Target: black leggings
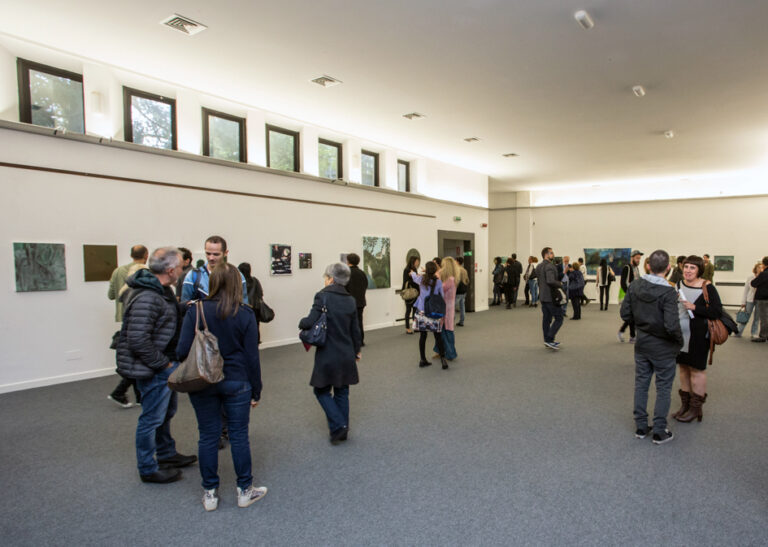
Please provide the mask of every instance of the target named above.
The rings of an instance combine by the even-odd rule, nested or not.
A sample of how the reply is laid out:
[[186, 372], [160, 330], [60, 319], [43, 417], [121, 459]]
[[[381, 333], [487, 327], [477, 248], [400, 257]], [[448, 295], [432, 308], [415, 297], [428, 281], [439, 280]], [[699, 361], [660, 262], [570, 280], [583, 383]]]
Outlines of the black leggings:
[[[428, 333], [427, 331], [420, 331], [419, 345], [420, 355], [422, 361], [427, 361], [425, 352]], [[441, 333], [435, 332], [434, 333], [435, 340], [438, 347], [440, 356], [443, 357], [445, 354], [445, 349], [442, 338]]]
[[610, 285], [599, 286], [599, 291], [600, 305], [602, 309], [605, 305], [606, 309], [609, 302], [609, 293]]
[[417, 310], [414, 308], [415, 300], [405, 301], [406, 310], [405, 315], [405, 323], [406, 329], [410, 329], [410, 322], [412, 318], [415, 318]]

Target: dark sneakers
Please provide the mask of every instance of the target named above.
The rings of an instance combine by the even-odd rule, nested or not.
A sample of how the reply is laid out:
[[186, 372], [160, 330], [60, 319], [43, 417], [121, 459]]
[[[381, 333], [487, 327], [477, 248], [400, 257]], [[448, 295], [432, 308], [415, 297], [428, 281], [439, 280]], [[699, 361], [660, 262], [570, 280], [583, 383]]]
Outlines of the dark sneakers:
[[431, 366], [432, 363], [430, 361], [422, 360], [419, 363], [419, 367], [422, 368], [426, 367]]
[[659, 434], [660, 433], [654, 433], [652, 439], [653, 444], [659, 445], [671, 441], [674, 437], [673, 433], [669, 429], [665, 429], [663, 433]]
[[638, 428], [635, 433], [635, 437], [638, 439], [643, 439], [650, 434], [652, 430], [651, 428], [646, 426], [645, 428]]
[[334, 432], [330, 436], [330, 442], [335, 445], [347, 440], [348, 436], [349, 428], [345, 426]]
[[177, 469], [161, 469], [149, 475], [140, 475], [140, 477], [143, 482], [154, 483], [172, 483], [182, 478], [182, 472]]
[[197, 462], [197, 456], [191, 455], [188, 456], [178, 453], [173, 456], [169, 458], [162, 459], [158, 459], [158, 463], [161, 467], [166, 469], [171, 468], [179, 468], [186, 467], [196, 462]]

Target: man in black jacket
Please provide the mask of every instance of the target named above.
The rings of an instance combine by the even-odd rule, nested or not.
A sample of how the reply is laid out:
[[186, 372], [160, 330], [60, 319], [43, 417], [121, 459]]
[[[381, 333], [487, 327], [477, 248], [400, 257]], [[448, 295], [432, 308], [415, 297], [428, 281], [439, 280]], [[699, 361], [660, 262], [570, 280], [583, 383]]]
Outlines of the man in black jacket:
[[181, 255], [175, 247], [164, 247], [154, 251], [149, 260], [149, 269], [140, 270], [125, 281], [132, 290], [127, 298], [122, 328], [117, 346], [117, 370], [123, 377], [136, 379], [142, 398], [142, 412], [138, 419], [136, 434], [136, 447], [139, 473], [142, 481], [161, 483], [173, 482], [181, 478], [181, 472], [176, 468], [188, 466], [198, 460], [196, 456], [187, 456], [177, 453], [170, 429], [170, 421], [177, 410], [177, 394], [168, 388], [167, 381], [171, 373], [178, 365], [175, 349], [178, 341], [180, 328], [180, 308], [172, 288], [180, 276], [182, 269]]
[[522, 272], [522, 266], [520, 262], [516, 260], [516, 255], [514, 252], [507, 261], [505, 268], [505, 271], [507, 275], [507, 284], [505, 290], [505, 294], [507, 301], [506, 309], [510, 309], [510, 307], [516, 307], [516, 303]]
[[756, 313], [760, 323], [760, 329], [758, 338], [753, 338], [751, 342], [766, 342], [768, 339], [768, 256], [762, 258], [762, 270], [751, 283], [751, 286], [756, 288], [754, 300], [756, 308]]
[[660, 445], [673, 439], [673, 434], [667, 427], [667, 417], [670, 407], [671, 390], [676, 370], [676, 357], [683, 344], [683, 337], [680, 325], [677, 291], [665, 280], [670, 268], [668, 254], [662, 250], [656, 250], [650, 256], [649, 264], [652, 272], [632, 281], [621, 307], [621, 317], [626, 321], [634, 323], [638, 332], [635, 348], [635, 380], [634, 417], [637, 427], [635, 436], [643, 440], [650, 432], [647, 410], [648, 391], [652, 376], [656, 374], [656, 401], [654, 410], [652, 443]]
[[[630, 263], [623, 267], [620, 280], [621, 290], [624, 294], [628, 293], [629, 287], [632, 282], [640, 278], [639, 265], [643, 253], [638, 250], [634, 250], [631, 254]], [[635, 324], [630, 321], [624, 321], [617, 334], [617, 337], [620, 342], [624, 342], [624, 332], [629, 326], [630, 334], [629, 343], [636, 343], [636, 333]]]
[[364, 346], [363, 313], [366, 303], [366, 293], [368, 286], [368, 280], [365, 274], [359, 269], [360, 257], [355, 253], [349, 253], [347, 256], [347, 262], [351, 273], [349, 281], [346, 287], [349, 294], [353, 296], [356, 302], [359, 328], [361, 336], [361, 345]]

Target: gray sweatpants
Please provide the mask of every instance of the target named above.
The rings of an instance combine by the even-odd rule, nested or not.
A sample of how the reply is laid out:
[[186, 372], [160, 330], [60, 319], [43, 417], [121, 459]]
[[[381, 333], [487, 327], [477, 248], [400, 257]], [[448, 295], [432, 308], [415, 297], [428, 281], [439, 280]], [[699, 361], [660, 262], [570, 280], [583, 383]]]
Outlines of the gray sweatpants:
[[654, 409], [653, 428], [654, 433], [663, 433], [667, 426], [667, 417], [669, 413], [671, 401], [671, 392], [676, 370], [676, 360], [674, 356], [664, 360], [652, 360], [639, 353], [635, 353], [635, 362], [636, 366], [635, 377], [634, 418], [638, 429], [645, 429], [648, 425], [648, 415], [647, 411], [648, 393], [652, 375], [656, 374], [656, 400]]

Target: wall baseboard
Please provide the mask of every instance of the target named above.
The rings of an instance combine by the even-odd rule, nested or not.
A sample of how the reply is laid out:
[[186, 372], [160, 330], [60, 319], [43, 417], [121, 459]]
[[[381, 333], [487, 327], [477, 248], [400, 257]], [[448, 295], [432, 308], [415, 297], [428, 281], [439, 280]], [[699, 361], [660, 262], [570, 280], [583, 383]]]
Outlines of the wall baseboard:
[[59, 384], [107, 376], [116, 374], [114, 365], [113, 367], [98, 369], [87, 371], [43, 378], [19, 382], [0, 385], [0, 394]]

